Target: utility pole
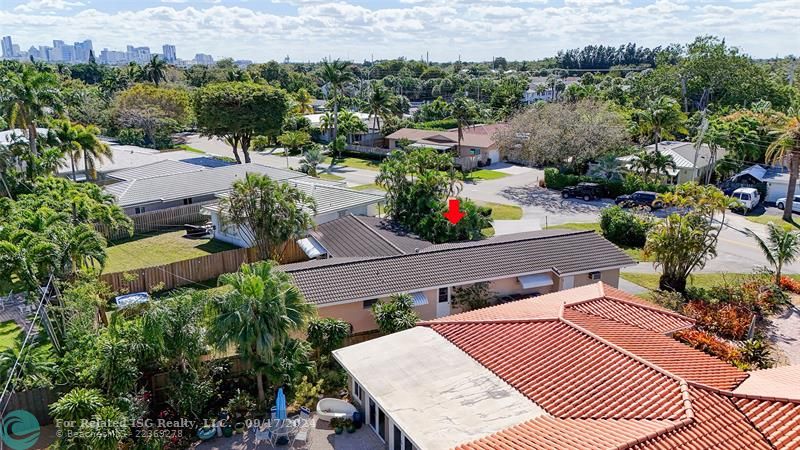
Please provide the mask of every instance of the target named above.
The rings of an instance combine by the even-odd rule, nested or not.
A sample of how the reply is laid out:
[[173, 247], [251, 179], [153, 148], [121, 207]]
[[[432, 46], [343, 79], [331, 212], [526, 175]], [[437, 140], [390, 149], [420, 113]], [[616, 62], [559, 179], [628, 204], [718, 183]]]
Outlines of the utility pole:
[[681, 74], [681, 86], [683, 103], [683, 107], [684, 113], [688, 113], [687, 91], [686, 81], [687, 81], [685, 76]]
[[706, 115], [707, 110], [703, 109], [701, 112], [701, 123], [699, 127], [699, 131], [694, 147], [695, 150], [693, 162], [693, 168], [692, 181], [696, 181], [697, 175], [697, 169], [696, 165], [698, 156], [703, 142], [704, 136], [708, 128], [709, 124], [708, 119]]

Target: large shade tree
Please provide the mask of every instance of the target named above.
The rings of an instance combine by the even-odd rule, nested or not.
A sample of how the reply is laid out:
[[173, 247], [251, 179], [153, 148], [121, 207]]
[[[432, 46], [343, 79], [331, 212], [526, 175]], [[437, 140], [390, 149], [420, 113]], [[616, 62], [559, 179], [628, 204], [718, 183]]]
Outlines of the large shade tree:
[[301, 331], [313, 316], [315, 312], [314, 306], [304, 300], [300, 290], [293, 284], [286, 273], [274, 269], [270, 262], [260, 262], [249, 265], [243, 265], [238, 272], [220, 276], [219, 284], [231, 288], [227, 292], [214, 298], [211, 304], [213, 316], [208, 332], [210, 342], [220, 350], [228, 350], [233, 344], [242, 358], [254, 364], [256, 371], [258, 398], [263, 401], [265, 397], [262, 371], [257, 369], [273, 361], [276, 357], [275, 350], [288, 342], [292, 333]]
[[258, 135], [278, 136], [289, 108], [289, 98], [283, 90], [266, 85], [249, 82], [226, 82], [208, 85], [198, 90], [194, 96], [194, 108], [198, 127], [203, 135], [216, 137], [229, 142], [237, 162], [243, 163], [239, 152], [241, 148], [245, 164], [251, 161], [249, 152], [252, 138]]

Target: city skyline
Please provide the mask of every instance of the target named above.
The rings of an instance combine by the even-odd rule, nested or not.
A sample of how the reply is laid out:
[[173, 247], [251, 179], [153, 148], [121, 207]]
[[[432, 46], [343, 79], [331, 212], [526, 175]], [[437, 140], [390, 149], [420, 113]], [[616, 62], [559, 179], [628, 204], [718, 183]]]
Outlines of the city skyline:
[[559, 50], [592, 44], [617, 45], [632, 42], [648, 47], [691, 42], [696, 35], [716, 34], [754, 57], [767, 58], [795, 53], [800, 46], [795, 31], [800, 15], [800, 0], [755, 1], [751, 0], [493, 0], [480, 2], [475, 0], [386, 0], [374, 1], [274, 0], [270, 3], [239, 0], [157, 0], [102, 2], [94, 0], [6, 0], [7, 7], [0, 11], [0, 21], [23, 50], [46, 36], [59, 36], [69, 42], [90, 39], [100, 48], [124, 48], [128, 43], [158, 49], [164, 42], [177, 46], [185, 57], [199, 53], [256, 61], [283, 60], [288, 53], [292, 61], [317, 61], [325, 57], [354, 60], [395, 58], [401, 56], [416, 59], [429, 52], [431, 61], [474, 60], [488, 61], [494, 56], [503, 56], [510, 60], [537, 59], [554, 55]]

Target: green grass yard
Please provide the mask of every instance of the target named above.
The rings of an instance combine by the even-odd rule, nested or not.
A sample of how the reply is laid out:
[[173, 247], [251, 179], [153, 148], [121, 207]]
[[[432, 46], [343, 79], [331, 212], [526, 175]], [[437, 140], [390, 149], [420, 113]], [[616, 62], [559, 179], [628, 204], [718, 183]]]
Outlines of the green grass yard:
[[0, 351], [14, 347], [16, 341], [22, 333], [22, 330], [17, 323], [13, 321], [0, 322]]
[[792, 231], [796, 231], [800, 228], [800, 224], [796, 223], [791, 223], [784, 221], [781, 216], [777, 216], [764, 214], [760, 216], [745, 216], [746, 220], [755, 223], [766, 225], [771, 222], [787, 230]]
[[345, 178], [340, 176], [322, 172], [319, 172], [317, 178], [318, 178], [322, 180], [331, 181], [341, 181], [345, 179]]
[[349, 189], [352, 189], [358, 191], [364, 191], [371, 190], [380, 191], [384, 191], [386, 190], [382, 187], [376, 184], [372, 183], [373, 184], [366, 184], [354, 186]]
[[[687, 285], [699, 288], [707, 288], [725, 283], [736, 283], [740, 280], [750, 275], [743, 273], [698, 273], [690, 275]], [[621, 278], [649, 289], [654, 290], [658, 288], [658, 283], [660, 274], [656, 273], [645, 273], [621, 272]], [[788, 275], [792, 278], [800, 280], [800, 275]]]
[[521, 207], [513, 205], [490, 202], [476, 202], [476, 204], [487, 207], [492, 208], [491, 218], [494, 220], [518, 220], [522, 218], [523, 212]]
[[500, 179], [507, 177], [509, 174], [495, 170], [482, 169], [471, 172], [466, 175], [467, 179], [478, 181], [482, 181]]
[[204, 154], [205, 154], [205, 152], [196, 148], [190, 146], [186, 144], [180, 144], [174, 148], [178, 149], [195, 153]]
[[[346, 157], [338, 161], [337, 166], [344, 166], [353, 168], [377, 171], [379, 170], [380, 161], [362, 158], [352, 157]], [[323, 163], [330, 164], [331, 160], [331, 157], [326, 157]]]
[[[602, 231], [599, 223], [565, 223], [561, 224], [548, 226], [547, 229], [563, 229], [579, 231], [583, 231], [590, 230], [602, 234]], [[636, 261], [646, 261], [649, 260], [643, 256], [643, 249], [632, 247], [621, 247], [623, 251], [624, 251]]]
[[110, 243], [107, 249], [107, 259], [104, 273], [111, 273], [161, 265], [203, 256], [214, 253], [237, 248], [232, 245], [212, 239], [188, 239], [181, 237], [185, 234], [183, 230], [165, 233], [135, 236], [127, 240]]

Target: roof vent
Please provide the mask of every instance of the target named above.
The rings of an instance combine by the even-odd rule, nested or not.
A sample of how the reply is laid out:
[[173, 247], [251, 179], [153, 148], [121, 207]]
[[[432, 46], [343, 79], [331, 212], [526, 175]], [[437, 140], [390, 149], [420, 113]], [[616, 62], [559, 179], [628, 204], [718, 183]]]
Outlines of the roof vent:
[[415, 248], [414, 251], [414, 253], [419, 253], [420, 251], [420, 249], [419, 248]]

